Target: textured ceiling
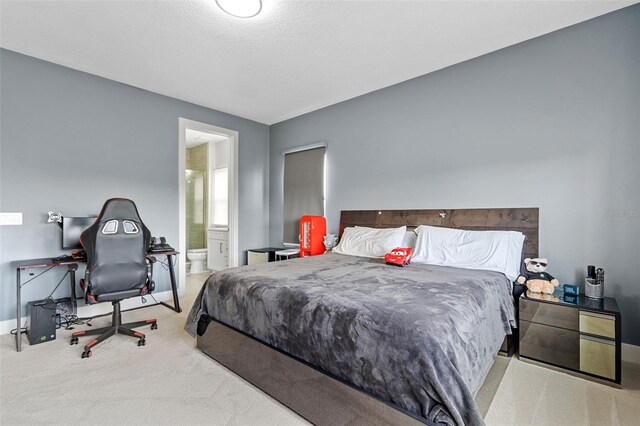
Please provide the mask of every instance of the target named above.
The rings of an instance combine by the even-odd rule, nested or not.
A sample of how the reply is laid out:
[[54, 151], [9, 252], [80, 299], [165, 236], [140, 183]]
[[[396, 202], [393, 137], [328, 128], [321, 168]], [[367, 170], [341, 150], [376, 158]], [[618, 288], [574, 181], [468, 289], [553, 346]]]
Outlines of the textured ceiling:
[[636, 1], [357, 1], [285, 1], [263, 0], [263, 13], [251, 19], [234, 18], [222, 12], [213, 0], [189, 1], [3, 1], [0, 10], [0, 46], [15, 51], [148, 90], [265, 123], [270, 124], [413, 78], [629, 5]]

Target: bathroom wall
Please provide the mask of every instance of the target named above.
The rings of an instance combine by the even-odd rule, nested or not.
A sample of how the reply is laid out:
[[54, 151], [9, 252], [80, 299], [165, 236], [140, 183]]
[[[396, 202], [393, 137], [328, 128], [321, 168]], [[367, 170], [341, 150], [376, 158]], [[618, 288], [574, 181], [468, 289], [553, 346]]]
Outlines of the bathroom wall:
[[186, 229], [187, 249], [207, 248], [207, 237], [206, 233], [208, 213], [208, 196], [209, 192], [208, 183], [208, 150], [209, 144], [205, 143], [187, 149], [186, 158], [186, 177], [187, 181], [186, 190]]

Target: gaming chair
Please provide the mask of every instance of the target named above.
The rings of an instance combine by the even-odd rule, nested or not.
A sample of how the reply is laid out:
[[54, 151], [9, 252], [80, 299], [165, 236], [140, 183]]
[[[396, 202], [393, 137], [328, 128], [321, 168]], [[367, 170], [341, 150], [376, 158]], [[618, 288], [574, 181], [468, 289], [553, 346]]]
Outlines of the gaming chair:
[[138, 338], [138, 346], [145, 346], [145, 334], [131, 329], [150, 324], [152, 329], [157, 329], [157, 320], [153, 319], [122, 324], [121, 319], [120, 301], [125, 299], [150, 293], [155, 289], [152, 277], [154, 258], [147, 255], [150, 239], [150, 232], [139, 216], [136, 205], [130, 199], [114, 198], [106, 201], [96, 221], [81, 234], [80, 241], [87, 254], [87, 265], [84, 279], [80, 279], [80, 285], [84, 292], [85, 303], [92, 304], [109, 301], [113, 304], [112, 326], [80, 331], [72, 333], [71, 344], [77, 344], [79, 336], [99, 335], [84, 346], [82, 358], [92, 357], [92, 348], [98, 344], [116, 334], [121, 334]]

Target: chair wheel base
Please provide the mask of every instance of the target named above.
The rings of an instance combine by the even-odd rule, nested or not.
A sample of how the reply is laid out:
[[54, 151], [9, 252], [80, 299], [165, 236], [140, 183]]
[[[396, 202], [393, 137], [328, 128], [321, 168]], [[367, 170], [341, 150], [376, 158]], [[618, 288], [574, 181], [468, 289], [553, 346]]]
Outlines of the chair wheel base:
[[122, 323], [121, 319], [119, 302], [113, 302], [114, 309], [112, 323], [110, 326], [95, 328], [88, 330], [75, 332], [71, 334], [70, 345], [78, 345], [79, 337], [90, 336], [96, 336], [83, 347], [82, 358], [88, 358], [92, 356], [91, 350], [97, 345], [101, 343], [115, 335], [122, 335], [137, 339], [138, 346], [146, 346], [145, 334], [134, 329], [140, 327], [149, 326], [153, 329], [157, 329], [157, 318], [140, 321], [136, 321], [128, 323]]

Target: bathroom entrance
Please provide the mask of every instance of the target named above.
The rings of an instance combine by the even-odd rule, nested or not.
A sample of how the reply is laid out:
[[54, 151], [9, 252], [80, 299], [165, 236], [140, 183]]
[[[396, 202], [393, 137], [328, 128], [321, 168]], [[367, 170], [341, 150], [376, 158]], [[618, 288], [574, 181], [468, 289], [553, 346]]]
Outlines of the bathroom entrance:
[[180, 118], [180, 162], [181, 168], [180, 195], [181, 204], [180, 213], [180, 222], [181, 258], [180, 271], [181, 283], [186, 283], [185, 275], [209, 273], [237, 265], [236, 245], [237, 231], [235, 227], [237, 223], [236, 195], [237, 167], [237, 132]]

